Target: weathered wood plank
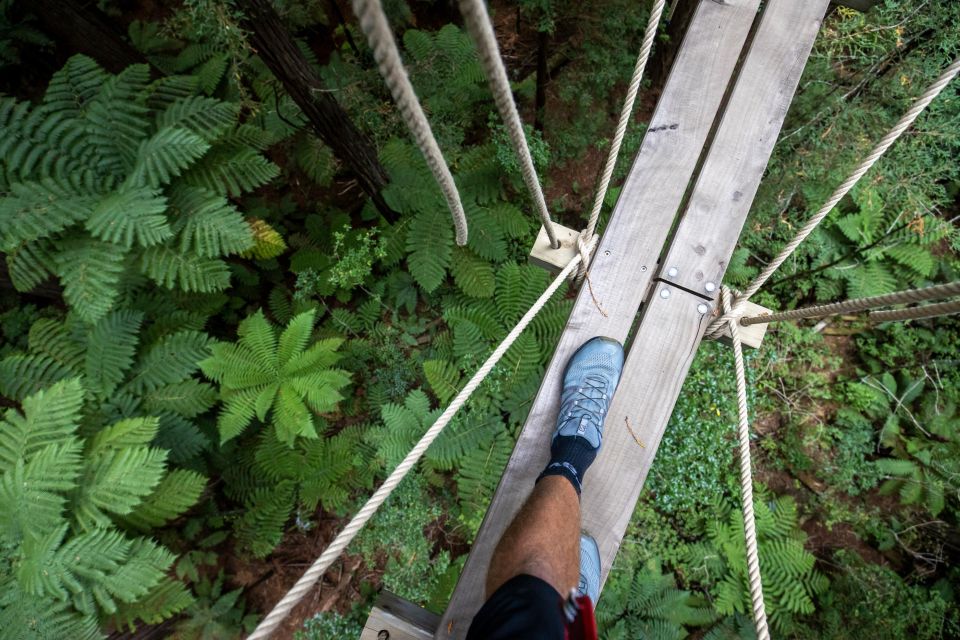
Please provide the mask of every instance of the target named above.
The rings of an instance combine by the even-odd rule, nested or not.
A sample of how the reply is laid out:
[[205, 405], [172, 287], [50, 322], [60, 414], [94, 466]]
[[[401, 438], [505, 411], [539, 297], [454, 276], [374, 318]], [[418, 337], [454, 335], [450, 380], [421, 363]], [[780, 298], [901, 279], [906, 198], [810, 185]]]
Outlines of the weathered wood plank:
[[383, 591], [372, 608], [359, 640], [432, 640], [439, 623], [440, 617], [389, 592]]
[[716, 298], [718, 289], [779, 133], [828, 4], [822, 0], [799, 2], [769, 2], [741, 70], [683, 215], [683, 220], [675, 235], [661, 269], [660, 277], [709, 298]]
[[682, 47], [590, 269], [593, 291], [599, 304], [594, 303], [587, 286], [582, 288], [511, 458], [492, 501], [436, 637], [440, 638], [463, 638], [473, 617], [484, 600], [484, 585], [488, 564], [496, 543], [532, 489], [534, 479], [545, 464], [558, 409], [559, 383], [566, 360], [588, 338], [599, 335], [625, 340], [655, 269], [658, 257], [707, 138], [759, 4], [759, 0], [701, 0]]
[[[676, 268], [678, 273], [670, 279], [707, 296], [703, 283], [706, 276], [720, 282], [757, 188], [798, 81], [829, 0], [769, 0], [721, 120], [664, 263], [666, 277]], [[598, 539], [605, 581], [690, 365], [712, 315], [701, 297], [687, 293], [666, 282], [658, 282], [644, 311], [625, 365], [622, 380], [607, 417], [603, 450], [585, 480], [582, 497], [584, 529]], [[633, 434], [625, 428], [628, 420]]]

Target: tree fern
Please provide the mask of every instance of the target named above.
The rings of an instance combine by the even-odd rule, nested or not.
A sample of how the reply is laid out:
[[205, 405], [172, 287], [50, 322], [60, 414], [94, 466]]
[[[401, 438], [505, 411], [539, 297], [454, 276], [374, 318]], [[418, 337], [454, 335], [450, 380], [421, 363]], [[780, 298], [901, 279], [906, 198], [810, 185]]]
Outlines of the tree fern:
[[46, 95], [38, 106], [0, 98], [0, 147], [6, 162], [0, 184], [6, 196], [0, 199], [0, 240], [14, 284], [23, 291], [36, 286], [51, 273], [62, 281], [66, 303], [83, 319], [94, 324], [114, 307], [122, 292], [140, 282], [136, 278], [120, 277], [134, 255], [140, 272], [165, 287], [192, 292], [219, 292], [229, 285], [229, 272], [221, 257], [244, 252], [254, 246], [251, 229], [224, 196], [240, 194], [272, 180], [279, 171], [247, 141], [257, 136], [252, 124], [238, 125], [239, 109], [233, 104], [195, 95], [197, 83], [180, 78], [151, 82], [146, 65], [135, 65], [116, 75], [107, 74], [88, 58], [76, 55], [52, 78]]
[[199, 363], [204, 373], [219, 384], [224, 404], [218, 422], [222, 443], [237, 436], [256, 418], [264, 422], [269, 414], [279, 440], [291, 445], [297, 436], [317, 438], [314, 414], [331, 410], [341, 398], [339, 390], [350, 382], [346, 372], [331, 367], [339, 357], [336, 351], [342, 341], [335, 339], [320, 340], [309, 346], [316, 311], [311, 310], [294, 317], [280, 336], [260, 310], [240, 323], [237, 343], [218, 342], [212, 346], [212, 356]]
[[[167, 583], [166, 572], [174, 560], [173, 554], [146, 537], [129, 537], [114, 526], [114, 517], [125, 514], [134, 519], [146, 503], [155, 515], [154, 522], [163, 522], [193, 505], [205, 482], [194, 473], [189, 484], [177, 479], [178, 492], [159, 494], [153, 488], [174, 476], [165, 475], [165, 451], [149, 446], [158, 425], [155, 417], [121, 421], [100, 430], [85, 440], [77, 434], [83, 410], [84, 391], [79, 378], [70, 378], [22, 399], [22, 410], [8, 409], [0, 426], [0, 510], [9, 515], [0, 525], [1, 560], [19, 568], [0, 576], [0, 587], [5, 595], [0, 602], [0, 618], [7, 629], [36, 633], [44, 637], [99, 638], [98, 623], [125, 605], [133, 605]], [[180, 602], [161, 610], [144, 608], [139, 618], [169, 617], [189, 603], [180, 588]]]

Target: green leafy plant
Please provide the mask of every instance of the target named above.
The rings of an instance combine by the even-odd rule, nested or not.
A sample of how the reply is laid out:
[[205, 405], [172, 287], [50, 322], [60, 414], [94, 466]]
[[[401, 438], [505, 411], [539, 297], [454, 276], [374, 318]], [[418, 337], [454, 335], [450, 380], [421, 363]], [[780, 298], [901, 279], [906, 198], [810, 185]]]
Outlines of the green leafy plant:
[[[804, 549], [805, 534], [798, 526], [796, 505], [792, 497], [783, 496], [769, 502], [757, 501], [755, 505], [760, 560], [766, 608], [773, 628], [781, 633], [789, 633], [795, 624], [795, 618], [812, 614], [816, 610], [815, 599], [829, 587], [829, 580], [814, 567], [816, 559]], [[689, 562], [695, 569], [697, 579], [708, 585], [717, 612], [723, 615], [744, 614], [751, 610], [742, 514], [725, 503], [716, 510], [716, 516], [706, 522], [706, 543], [690, 546]]]
[[136, 621], [155, 622], [170, 617], [193, 601], [184, 585], [166, 576], [175, 555], [146, 536], [128, 535], [118, 525], [142, 532], [172, 520], [197, 501], [206, 479], [191, 470], [166, 471], [167, 451], [150, 446], [160, 423], [156, 417], [126, 418], [104, 427], [85, 418], [85, 392], [79, 378], [70, 378], [24, 397], [21, 411], [8, 409], [0, 426], [0, 511], [6, 514], [0, 530], [0, 593], [0, 626], [26, 637], [98, 638], [100, 625], [109, 619], [132, 627]]
[[4, 249], [11, 278], [19, 290], [28, 291], [53, 274], [61, 279], [65, 301], [85, 320], [95, 322], [112, 310], [122, 293], [141, 281], [132, 274], [143, 275], [162, 287], [190, 292], [219, 292], [229, 285], [229, 271], [222, 257], [252, 248], [251, 230], [226, 195], [237, 195], [269, 182], [279, 171], [249, 141], [257, 136], [257, 128], [237, 124], [238, 110], [234, 104], [196, 95], [196, 79], [177, 75], [151, 82], [148, 67], [136, 64], [115, 76], [106, 73], [86, 56], [75, 56], [53, 77], [42, 102], [36, 106], [9, 98], [0, 99], [0, 149], [6, 161], [0, 187], [7, 195], [0, 201], [0, 248]]
[[339, 357], [336, 351], [342, 341], [334, 338], [317, 341], [308, 347], [313, 330], [315, 311], [311, 310], [295, 316], [280, 335], [260, 310], [241, 322], [238, 330], [239, 340], [235, 343], [221, 342], [211, 345], [212, 356], [199, 363], [203, 372], [220, 385], [223, 406], [218, 421], [222, 443], [239, 435], [255, 418], [264, 422], [269, 414], [277, 438], [291, 446], [297, 437], [318, 438], [314, 415], [332, 410], [343, 396], [338, 392], [350, 382], [349, 376], [342, 370], [331, 367]]

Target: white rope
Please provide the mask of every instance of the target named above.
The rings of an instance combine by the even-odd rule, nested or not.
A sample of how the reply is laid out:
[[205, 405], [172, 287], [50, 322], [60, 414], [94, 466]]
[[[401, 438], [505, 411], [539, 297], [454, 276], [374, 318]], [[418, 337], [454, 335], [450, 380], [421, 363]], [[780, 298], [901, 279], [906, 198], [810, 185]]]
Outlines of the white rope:
[[247, 640], [262, 640], [269, 637], [297, 604], [312, 588], [371, 518], [396, 487], [413, 468], [430, 445], [440, 434], [527, 326], [542, 309], [560, 286], [577, 267], [581, 258], [576, 254], [456, 396], [447, 408], [384, 482], [320, 556], [250, 635]]
[[868, 319], [874, 323], [932, 318], [960, 313], [960, 299], [939, 303], [922, 305], [896, 310], [875, 311], [869, 314]]
[[[628, 127], [645, 68], [653, 45], [665, 4], [665, 0], [655, 0], [650, 12], [642, 43], [620, 114], [618, 123], [596, 192], [588, 223], [580, 235], [588, 240], [593, 238], [599, 217], [619, 155], [620, 149]], [[586, 274], [590, 262], [585, 259], [582, 263], [576, 279], [579, 283]], [[657, 188], [654, 184], [650, 188]]]
[[730, 313], [716, 320], [707, 328], [706, 336], [712, 338], [719, 336], [724, 323], [737, 313], [745, 302], [756, 293], [841, 200], [873, 166], [902, 134], [906, 131], [926, 108], [960, 72], [960, 57], [957, 57], [945, 70], [926, 90], [839, 187], [835, 191], [816, 214], [810, 218], [791, 241], [787, 244], [776, 258], [770, 262], [737, 299], [733, 305]]
[[482, 0], [459, 0], [459, 7], [466, 26], [480, 54], [480, 59], [498, 110], [507, 130], [511, 143], [520, 163], [522, 177], [533, 199], [538, 213], [553, 248], [559, 248], [560, 243], [556, 235], [515, 102], [512, 93], [506, 70], [499, 52], [498, 45], [490, 18]]
[[352, 5], [361, 27], [371, 47], [380, 72], [396, 103], [403, 119], [426, 161], [446, 200], [453, 219], [457, 244], [462, 246], [467, 243], [468, 233], [467, 223], [462, 203], [455, 183], [404, 67], [392, 33], [383, 10], [380, 0], [353, 0]]
[[[752, 476], [745, 368], [737, 320], [731, 318], [728, 322], [734, 354], [736, 375], [738, 414], [738, 430], [741, 497], [745, 536], [748, 575], [752, 604], [752, 612], [758, 640], [769, 640], [770, 636], [765, 609], [760, 572], [753, 497]], [[730, 314], [733, 295], [728, 287], [721, 287], [721, 300], [725, 314]]]

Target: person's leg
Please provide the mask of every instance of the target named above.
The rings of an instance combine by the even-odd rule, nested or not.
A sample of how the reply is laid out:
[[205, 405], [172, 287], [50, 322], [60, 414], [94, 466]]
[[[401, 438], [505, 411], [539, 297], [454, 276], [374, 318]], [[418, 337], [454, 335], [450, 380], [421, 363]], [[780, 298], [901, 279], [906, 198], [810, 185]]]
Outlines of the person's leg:
[[488, 598], [501, 586], [515, 576], [523, 574], [534, 576], [548, 583], [561, 594], [565, 594], [578, 583], [580, 549], [580, 512], [579, 497], [574, 487], [568, 479], [559, 475], [550, 475], [538, 482], [529, 498], [500, 540], [492, 557], [486, 581], [486, 594]]

